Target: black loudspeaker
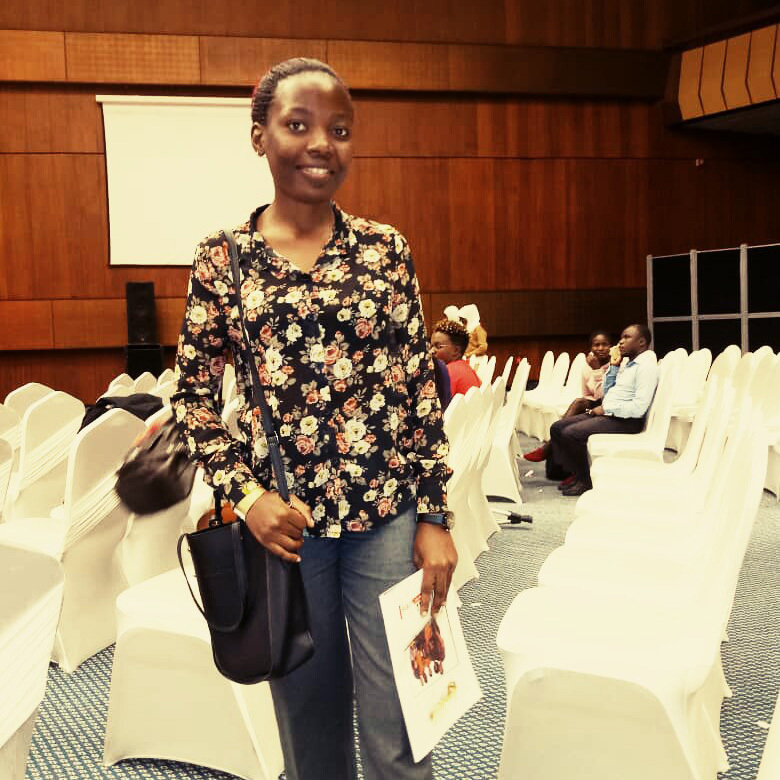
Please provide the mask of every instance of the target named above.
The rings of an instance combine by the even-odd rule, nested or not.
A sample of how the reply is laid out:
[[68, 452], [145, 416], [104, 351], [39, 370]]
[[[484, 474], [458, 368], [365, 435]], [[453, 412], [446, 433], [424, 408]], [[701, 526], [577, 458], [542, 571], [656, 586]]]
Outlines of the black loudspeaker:
[[154, 344], [158, 343], [157, 331], [154, 286], [154, 282], [126, 282], [126, 291], [128, 338], [128, 345], [143, 344]]
[[155, 377], [159, 377], [163, 370], [164, 362], [163, 347], [159, 344], [131, 344], [125, 347], [126, 367], [126, 372], [134, 379], [146, 371], [152, 373]]

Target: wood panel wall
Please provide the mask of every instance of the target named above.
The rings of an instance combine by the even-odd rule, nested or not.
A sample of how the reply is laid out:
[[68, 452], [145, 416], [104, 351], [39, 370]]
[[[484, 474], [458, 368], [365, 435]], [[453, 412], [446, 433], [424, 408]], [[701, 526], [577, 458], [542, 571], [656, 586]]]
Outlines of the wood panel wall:
[[[345, 209], [396, 224], [410, 239], [431, 320], [439, 317], [444, 303], [477, 299], [498, 356], [524, 354], [537, 363], [546, 348], [580, 349], [592, 326], [618, 330], [626, 320], [644, 317], [645, 255], [777, 240], [779, 147], [775, 141], [667, 129], [652, 89], [637, 76], [633, 98], [615, 89], [594, 62], [659, 63], [653, 52], [549, 49], [545, 61], [588, 63], [567, 95], [556, 93], [552, 70], [542, 94], [528, 94], [516, 74], [508, 79], [494, 63], [525, 62], [540, 55], [528, 46], [652, 49], [670, 32], [670, 19], [685, 20], [686, 4], [640, 4], [615, 0], [459, 3], [341, 3], [339, 18], [325, 18], [322, 4], [279, 2], [260, 17], [246, 0], [229, 0], [217, 7], [172, 0], [139, 3], [77, 0], [64, 4], [11, 0], [0, 8], [0, 280], [0, 398], [24, 381], [42, 381], [91, 401], [121, 369], [125, 327], [124, 284], [128, 281], [154, 281], [163, 342], [175, 342], [187, 280], [187, 269], [109, 267], [103, 124], [95, 92], [242, 95], [265, 64], [296, 53], [341, 58], [356, 79], [357, 143], [355, 165], [338, 199]], [[440, 45], [447, 51], [447, 77], [436, 76]], [[354, 57], [366, 42], [385, 59]], [[394, 71], [387, 64], [398, 50], [402, 55]], [[475, 56], [483, 69], [466, 67]]]

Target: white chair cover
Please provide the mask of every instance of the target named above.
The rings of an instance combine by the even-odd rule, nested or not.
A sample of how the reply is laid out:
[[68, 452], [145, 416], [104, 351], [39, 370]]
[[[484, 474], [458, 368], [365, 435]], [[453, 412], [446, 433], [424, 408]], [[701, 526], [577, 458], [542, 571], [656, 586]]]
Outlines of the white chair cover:
[[52, 388], [37, 382], [30, 382], [8, 393], [4, 401], [4, 405], [14, 410], [21, 418], [29, 406], [41, 399], [54, 392]]
[[250, 780], [276, 780], [283, 768], [281, 749], [268, 683], [246, 686], [232, 684], [218, 673], [214, 665], [206, 624], [194, 605], [181, 572], [178, 568], [125, 590], [116, 600], [118, 632], [112, 677], [105, 745], [104, 762], [108, 767], [126, 758], [141, 757], [162, 758], [206, 766]]

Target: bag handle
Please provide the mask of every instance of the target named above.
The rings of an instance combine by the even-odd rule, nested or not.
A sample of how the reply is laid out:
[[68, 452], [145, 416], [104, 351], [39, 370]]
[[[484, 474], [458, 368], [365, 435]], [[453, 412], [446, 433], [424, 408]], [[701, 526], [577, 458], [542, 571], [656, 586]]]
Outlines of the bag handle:
[[243, 360], [247, 363], [250, 371], [252, 399], [253, 405], [260, 409], [263, 430], [265, 435], [277, 490], [282, 499], [289, 505], [290, 501], [289, 492], [281, 455], [279, 439], [274, 427], [273, 420], [259, 376], [255, 360], [250, 348], [250, 343], [244, 319], [241, 292], [241, 280], [237, 246], [235, 238], [231, 229], [227, 228], [223, 230], [229, 249], [233, 280], [236, 293], [237, 306], [242, 336], [241, 348]]

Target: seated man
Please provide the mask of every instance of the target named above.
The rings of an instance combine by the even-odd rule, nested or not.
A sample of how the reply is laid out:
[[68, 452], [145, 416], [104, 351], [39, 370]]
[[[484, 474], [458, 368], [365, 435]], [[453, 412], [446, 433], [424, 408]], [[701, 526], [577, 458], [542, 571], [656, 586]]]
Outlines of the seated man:
[[591, 487], [587, 441], [590, 435], [597, 433], [637, 433], [643, 429], [645, 416], [653, 399], [658, 379], [656, 355], [649, 349], [651, 334], [646, 325], [632, 324], [624, 329], [617, 348], [612, 347], [610, 364], [603, 382], [603, 397], [601, 405], [588, 410], [582, 414], [560, 420], [551, 427], [552, 456], [572, 475], [562, 491], [566, 496], [579, 496]]

